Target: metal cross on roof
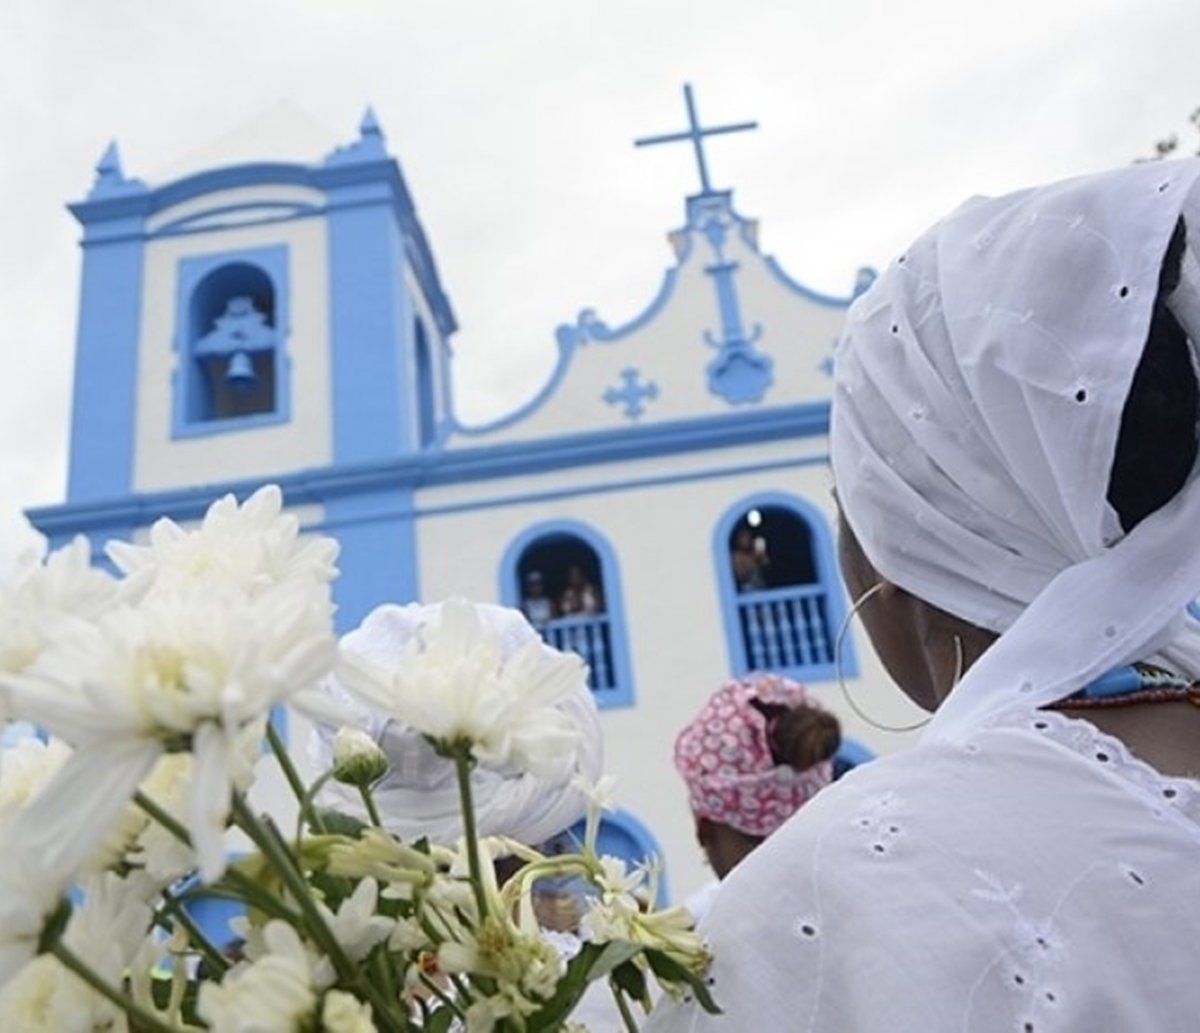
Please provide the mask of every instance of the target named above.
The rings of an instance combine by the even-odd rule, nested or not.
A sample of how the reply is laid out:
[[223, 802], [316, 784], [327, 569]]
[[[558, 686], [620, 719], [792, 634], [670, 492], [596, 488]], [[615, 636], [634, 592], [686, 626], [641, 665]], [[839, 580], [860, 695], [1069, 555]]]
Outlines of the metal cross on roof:
[[701, 180], [702, 192], [708, 194], [713, 192], [709, 181], [703, 146], [703, 137], [708, 136], [757, 129], [757, 122], [745, 122], [713, 127], [703, 128], [699, 123], [690, 84], [685, 84], [683, 89], [689, 120], [689, 130], [680, 132], [641, 138], [634, 141], [636, 147], [689, 140], [692, 142]]

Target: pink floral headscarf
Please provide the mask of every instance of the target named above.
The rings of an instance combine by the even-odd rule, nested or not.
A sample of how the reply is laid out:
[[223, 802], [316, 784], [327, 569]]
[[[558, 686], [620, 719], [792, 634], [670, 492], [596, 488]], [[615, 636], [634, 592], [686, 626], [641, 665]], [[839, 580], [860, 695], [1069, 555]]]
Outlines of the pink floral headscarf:
[[791, 708], [802, 704], [819, 707], [800, 684], [777, 675], [758, 675], [728, 682], [711, 697], [694, 720], [676, 738], [674, 762], [688, 789], [690, 804], [694, 813], [752, 836], [768, 837], [813, 795], [832, 781], [832, 762], [823, 761], [803, 771], [774, 763], [770, 747], [768, 719], [750, 703], [754, 699]]

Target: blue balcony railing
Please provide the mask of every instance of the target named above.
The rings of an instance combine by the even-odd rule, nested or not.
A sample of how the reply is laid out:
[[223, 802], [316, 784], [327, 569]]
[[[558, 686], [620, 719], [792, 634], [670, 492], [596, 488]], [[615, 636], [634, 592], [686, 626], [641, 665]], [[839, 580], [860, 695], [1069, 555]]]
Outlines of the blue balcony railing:
[[819, 583], [740, 593], [735, 599], [747, 670], [775, 670], [831, 667], [834, 663], [836, 629], [830, 626], [827, 589]]
[[608, 614], [589, 615], [577, 615], [554, 619], [537, 626], [544, 640], [555, 649], [576, 652], [589, 667], [589, 684], [593, 692], [606, 692], [619, 688], [614, 662], [612, 635]]

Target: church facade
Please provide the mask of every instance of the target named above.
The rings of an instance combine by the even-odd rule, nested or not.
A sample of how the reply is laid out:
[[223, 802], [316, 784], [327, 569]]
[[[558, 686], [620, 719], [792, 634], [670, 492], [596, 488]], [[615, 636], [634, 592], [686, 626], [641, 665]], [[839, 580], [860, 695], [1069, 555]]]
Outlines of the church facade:
[[[688, 130], [643, 142], [688, 142], [695, 148], [702, 189], [686, 198], [682, 224], [670, 233], [671, 263], [639, 316], [615, 326], [588, 308], [556, 329], [557, 364], [537, 394], [506, 417], [482, 426], [460, 423], [453, 402], [455, 317], [406, 181], [370, 111], [354, 141], [312, 162], [234, 162], [151, 185], [126, 176], [114, 146], [102, 157], [91, 193], [70, 208], [83, 228], [83, 264], [67, 499], [28, 514], [53, 545], [84, 532], [99, 547], [110, 537], [137, 538], [161, 515], [191, 522], [217, 496], [275, 481], [306, 528], [337, 536], [342, 548], [336, 598], [343, 632], [381, 602], [465, 597], [523, 607], [548, 641], [585, 657], [605, 728], [607, 767], [620, 781], [608, 834], [614, 850], [661, 853], [674, 897], [695, 888], [704, 878], [684, 791], [670, 763], [674, 735], [723, 679], [759, 669], [786, 673], [804, 682], [844, 720], [848, 757], [895, 746], [844, 706], [837, 674], [886, 722], [900, 710], [866, 645], [844, 630], [847, 603], [836, 567], [827, 439], [832, 348], [847, 304], [871, 279], [865, 269], [845, 296], [827, 297], [797, 283], [757, 245], [757, 224], [736, 212], [730, 191], [711, 188], [703, 151], [704, 137], [749, 126], [701, 128], [688, 90]], [[308, 734], [293, 718], [293, 743]]]

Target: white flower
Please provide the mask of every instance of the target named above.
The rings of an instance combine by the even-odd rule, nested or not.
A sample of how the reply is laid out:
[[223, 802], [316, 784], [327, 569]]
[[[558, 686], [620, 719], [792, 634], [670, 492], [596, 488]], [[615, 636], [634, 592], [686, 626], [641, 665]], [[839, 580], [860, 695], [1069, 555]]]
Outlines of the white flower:
[[70, 881], [69, 873], [42, 866], [38, 850], [30, 846], [27, 839], [19, 838], [24, 831], [20, 815], [5, 831], [4, 848], [0, 852], [0, 989], [4, 986], [34, 958], [42, 931], [47, 919], [58, 904]]
[[365, 788], [373, 784], [388, 771], [388, 757], [371, 736], [362, 730], [351, 726], [341, 726], [333, 739], [332, 762], [333, 777], [340, 782]]
[[105, 548], [111, 560], [128, 578], [127, 591], [164, 593], [213, 586], [223, 589], [234, 584], [253, 598], [276, 585], [302, 581], [329, 583], [336, 575], [337, 541], [324, 536], [300, 537], [297, 517], [282, 511], [282, 493], [276, 484], [261, 487], [240, 506], [231, 494], [211, 504], [199, 528], [187, 531], [167, 518], [153, 524], [147, 547], [123, 542], [109, 542]]
[[559, 705], [580, 689], [587, 674], [579, 656], [557, 652], [544, 645], [532, 630], [521, 646], [507, 655], [499, 628], [482, 617], [483, 609], [465, 600], [451, 599], [441, 605], [436, 625], [427, 622], [407, 643], [394, 663], [382, 665], [344, 650], [336, 676], [353, 695], [444, 746], [468, 740], [475, 759], [492, 768], [525, 770], [542, 777], [561, 777], [575, 766], [579, 734]]
[[322, 1007], [321, 1018], [323, 1033], [375, 1033], [376, 1029], [370, 1005], [343, 991], [331, 990], [325, 996]]
[[7, 582], [0, 586], [0, 673], [19, 674], [38, 657], [50, 634], [65, 621], [76, 619], [90, 620], [104, 612], [116, 597], [118, 584], [111, 576], [91, 566], [91, 548], [86, 538], [79, 536], [68, 545], [50, 553], [42, 563], [35, 552], [26, 553]]
[[352, 962], [359, 962], [378, 944], [389, 937], [395, 920], [375, 913], [378, 900], [378, 886], [373, 878], [364, 878], [355, 888], [352, 894], [342, 901], [335, 916], [321, 903], [317, 904], [334, 936]]
[[332, 628], [312, 621], [312, 599], [301, 589], [276, 590], [254, 600], [210, 589], [201, 593], [148, 599], [142, 605], [117, 607], [91, 624], [78, 624], [60, 634], [27, 671], [9, 680], [15, 706], [77, 747], [59, 774], [42, 822], [45, 848], [77, 863], [92, 850], [163, 751], [188, 746], [195, 758], [187, 823], [206, 880], [215, 877], [224, 867], [223, 836], [240, 745], [247, 734], [261, 735], [271, 706], [313, 688], [326, 672], [333, 654]]
[[0, 765], [0, 838], [2, 838], [6, 818], [14, 811], [24, 806], [37, 795], [47, 781], [60, 769], [72, 752], [70, 747], [56, 739], [45, 740], [29, 736], [4, 751]]
[[312, 979], [312, 961], [295, 930], [285, 922], [274, 920], [267, 924], [262, 934], [269, 952], [257, 960], [237, 967], [229, 972], [221, 983], [206, 982], [201, 985], [198, 1002], [198, 1012], [214, 1033], [294, 1033], [314, 1009], [318, 998]]

